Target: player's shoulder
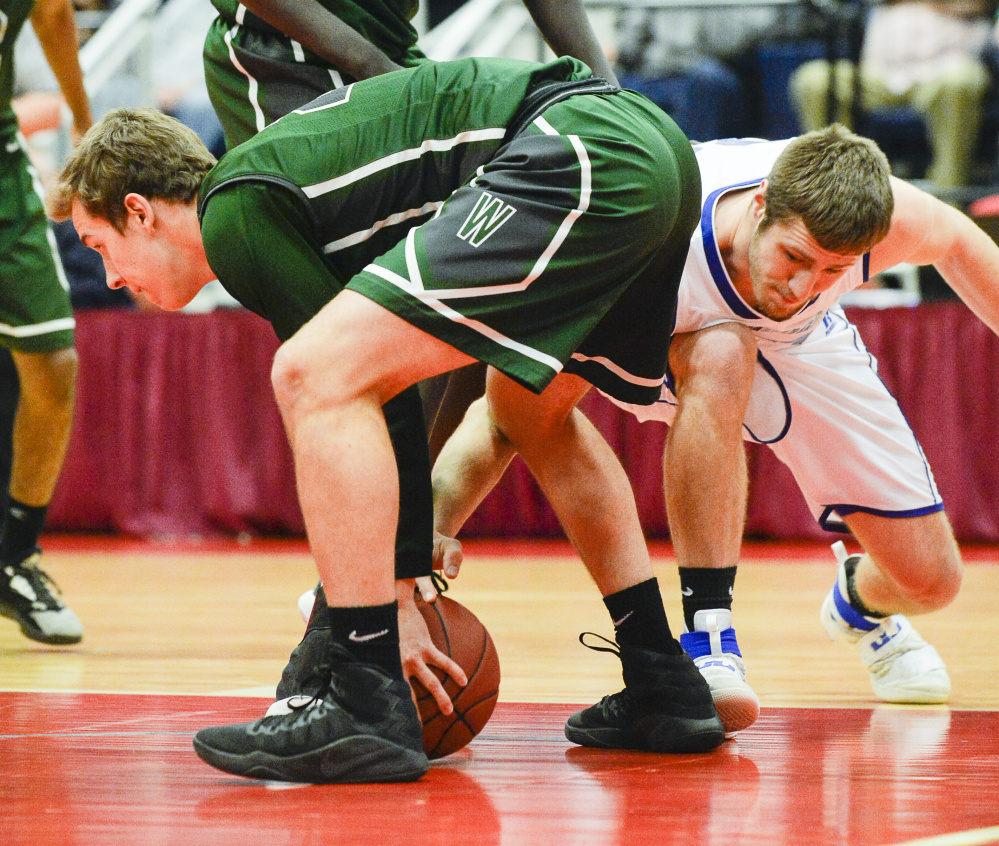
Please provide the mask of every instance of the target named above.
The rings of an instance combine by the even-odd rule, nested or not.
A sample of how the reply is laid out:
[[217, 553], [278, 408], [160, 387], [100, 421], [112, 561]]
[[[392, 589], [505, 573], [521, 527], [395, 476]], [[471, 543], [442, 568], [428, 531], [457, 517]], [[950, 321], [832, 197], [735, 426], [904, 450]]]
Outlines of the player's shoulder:
[[694, 151], [701, 168], [745, 171], [748, 166], [758, 170], [760, 166], [768, 166], [772, 164], [787, 145], [791, 139], [775, 141], [756, 138], [726, 138], [692, 144]]

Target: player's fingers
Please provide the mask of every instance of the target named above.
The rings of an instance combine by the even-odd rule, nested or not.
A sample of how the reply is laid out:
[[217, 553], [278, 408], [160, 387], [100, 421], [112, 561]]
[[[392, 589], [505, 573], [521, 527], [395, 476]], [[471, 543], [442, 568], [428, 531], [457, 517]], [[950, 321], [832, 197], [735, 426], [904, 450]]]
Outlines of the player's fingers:
[[430, 603], [436, 601], [438, 594], [431, 576], [416, 577], [416, 585], [421, 597], [423, 601]]
[[434, 649], [432, 653], [428, 653], [425, 657], [425, 664], [434, 666], [441, 670], [453, 679], [460, 687], [464, 687], [468, 682], [467, 676], [461, 666], [444, 653]]
[[447, 716], [453, 713], [453, 705], [442, 683], [427, 665], [420, 663], [409, 674], [410, 678], [414, 678], [419, 681], [435, 700], [440, 711]]
[[458, 576], [463, 559], [461, 543], [456, 539], [437, 534], [435, 538], [434, 550], [435, 566], [439, 566], [448, 578], [454, 578]]

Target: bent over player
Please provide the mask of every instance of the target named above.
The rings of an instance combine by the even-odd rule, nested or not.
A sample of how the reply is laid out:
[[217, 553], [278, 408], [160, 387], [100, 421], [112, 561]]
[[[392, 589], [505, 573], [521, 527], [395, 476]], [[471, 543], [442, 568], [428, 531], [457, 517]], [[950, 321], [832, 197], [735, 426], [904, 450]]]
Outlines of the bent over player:
[[496, 59], [421, 65], [341, 88], [288, 115], [227, 155], [215, 168], [198, 142], [166, 118], [147, 112], [114, 112], [96, 126], [63, 171], [52, 212], [72, 216], [83, 242], [102, 253], [111, 287], [138, 289], [165, 308], [180, 308], [215, 275], [241, 302], [269, 319], [285, 341], [275, 358], [272, 380], [291, 444], [308, 536], [327, 594], [332, 639], [322, 700], [244, 725], [205, 729], [194, 740], [202, 758], [229, 772], [297, 781], [405, 781], [425, 773], [421, 725], [400, 665], [398, 628], [416, 606], [397, 606], [393, 575], [393, 538], [398, 509], [398, 480], [382, 407], [389, 398], [420, 380], [480, 359], [490, 365], [486, 397], [499, 426], [525, 457], [592, 575], [617, 626], [626, 688], [569, 719], [570, 738], [592, 746], [694, 752], [718, 746], [724, 735], [705, 681], [671, 634], [625, 473], [610, 448], [574, 406], [593, 384], [625, 403], [655, 402], [665, 369], [676, 291], [699, 204], [700, 183], [691, 146], [671, 121], [647, 100], [591, 77], [586, 66], [568, 58], [544, 65]]
[[[383, 0], [377, 3], [354, 0], [244, 0], [213, 0], [219, 13], [205, 37], [204, 58], [208, 91], [230, 150], [282, 116], [341, 85], [429, 61], [417, 44], [418, 33], [411, 20], [419, 5], [411, 0]], [[434, 547], [432, 505], [426, 444], [429, 430], [431, 456], [435, 456], [472, 401], [484, 394], [485, 364], [478, 364], [422, 383], [392, 399], [385, 410], [400, 476], [400, 511], [396, 550], [397, 576], [405, 581], [430, 574]], [[541, 33], [557, 55], [573, 56], [587, 64], [596, 75], [617, 83], [580, 0], [524, 0]], [[276, 692], [279, 701], [304, 692], [297, 670], [310, 670], [312, 650], [323, 651], [325, 597], [319, 588], [299, 600], [316, 611], [298, 649], [293, 653]], [[443, 689], [432, 674], [424, 678], [445, 709], [451, 708]], [[427, 424], [405, 409], [422, 397]], [[413, 661], [404, 638], [404, 667]]]
[[[946, 701], [951, 685], [940, 655], [916, 633], [906, 616], [943, 608], [958, 592], [963, 567], [929, 464], [897, 404], [877, 374], [877, 364], [836, 302], [842, 294], [897, 263], [931, 264], [989, 327], [999, 332], [999, 248], [970, 218], [911, 185], [891, 177], [887, 160], [874, 143], [836, 126], [788, 141], [725, 140], [696, 146], [702, 181], [702, 209], [683, 273], [667, 378], [660, 401], [651, 406], [624, 405], [641, 418], [670, 422], [664, 462], [669, 523], [678, 560], [686, 628], [681, 641], [711, 685], [714, 700], [729, 733], [752, 724], [759, 712], [758, 696], [745, 681], [745, 668], [732, 623], [732, 596], [746, 509], [747, 473], [743, 439], [767, 444], [793, 473], [814, 516], [827, 528], [846, 526], [862, 544], [864, 553], [848, 557], [838, 543], [839, 575], [821, 608], [821, 622], [829, 635], [852, 645], [868, 668], [875, 694], [889, 702], [936, 703]], [[471, 412], [434, 469], [438, 530], [452, 535], [512, 449], [490, 431], [482, 407]]]

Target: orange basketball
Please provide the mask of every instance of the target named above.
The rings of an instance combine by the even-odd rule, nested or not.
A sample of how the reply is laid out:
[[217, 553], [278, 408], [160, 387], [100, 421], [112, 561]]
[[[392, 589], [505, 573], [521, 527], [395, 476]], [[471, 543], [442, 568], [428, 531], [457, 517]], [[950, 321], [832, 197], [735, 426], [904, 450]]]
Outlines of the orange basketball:
[[423, 726], [423, 745], [427, 756], [432, 759], [443, 757], [464, 747], [482, 730], [492, 714], [497, 700], [500, 680], [500, 666], [497, 652], [488, 631], [471, 611], [456, 601], [439, 595], [434, 603], [416, 601], [435, 646], [461, 666], [468, 678], [468, 684], [461, 688], [440, 670], [433, 668], [453, 703], [455, 712], [447, 716], [442, 714], [430, 693], [416, 679], [412, 681]]

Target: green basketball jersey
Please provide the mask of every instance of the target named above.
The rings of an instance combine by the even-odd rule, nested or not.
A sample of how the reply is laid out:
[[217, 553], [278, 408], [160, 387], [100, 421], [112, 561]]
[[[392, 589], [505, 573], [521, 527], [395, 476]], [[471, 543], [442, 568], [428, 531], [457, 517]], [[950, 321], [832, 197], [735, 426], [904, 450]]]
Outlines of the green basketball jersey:
[[[399, 64], [405, 65], [410, 63], [406, 58], [417, 42], [418, 34], [411, 22], [419, 7], [419, 0], [317, 0], [321, 5], [379, 48], [391, 59]], [[223, 18], [231, 24], [239, 23], [249, 28], [265, 32], [280, 34], [278, 30], [255, 15], [236, 0], [212, 0], [213, 4]]]
[[[295, 205], [297, 224], [341, 286], [403, 237], [408, 229], [425, 221], [457, 189], [493, 158], [527, 94], [543, 83], [589, 78], [589, 68], [574, 59], [563, 58], [543, 66], [511, 59], [468, 59], [447, 63], [428, 63], [340, 88], [287, 115], [226, 155], [204, 180], [199, 197], [206, 251], [211, 265], [228, 263], [225, 221], [211, 220], [213, 198], [247, 184], [282, 196], [281, 206]], [[260, 303], [260, 278], [234, 279], [219, 279], [243, 304]], [[267, 240], [266, 221], [262, 221], [258, 239]], [[276, 282], [290, 287], [296, 281], [285, 279]], [[262, 315], [275, 323], [278, 314]]]
[[11, 106], [13, 92], [14, 74], [13, 63], [15, 42], [34, 5], [34, 0], [0, 0], [0, 137], [9, 138], [16, 130], [16, 123]]

